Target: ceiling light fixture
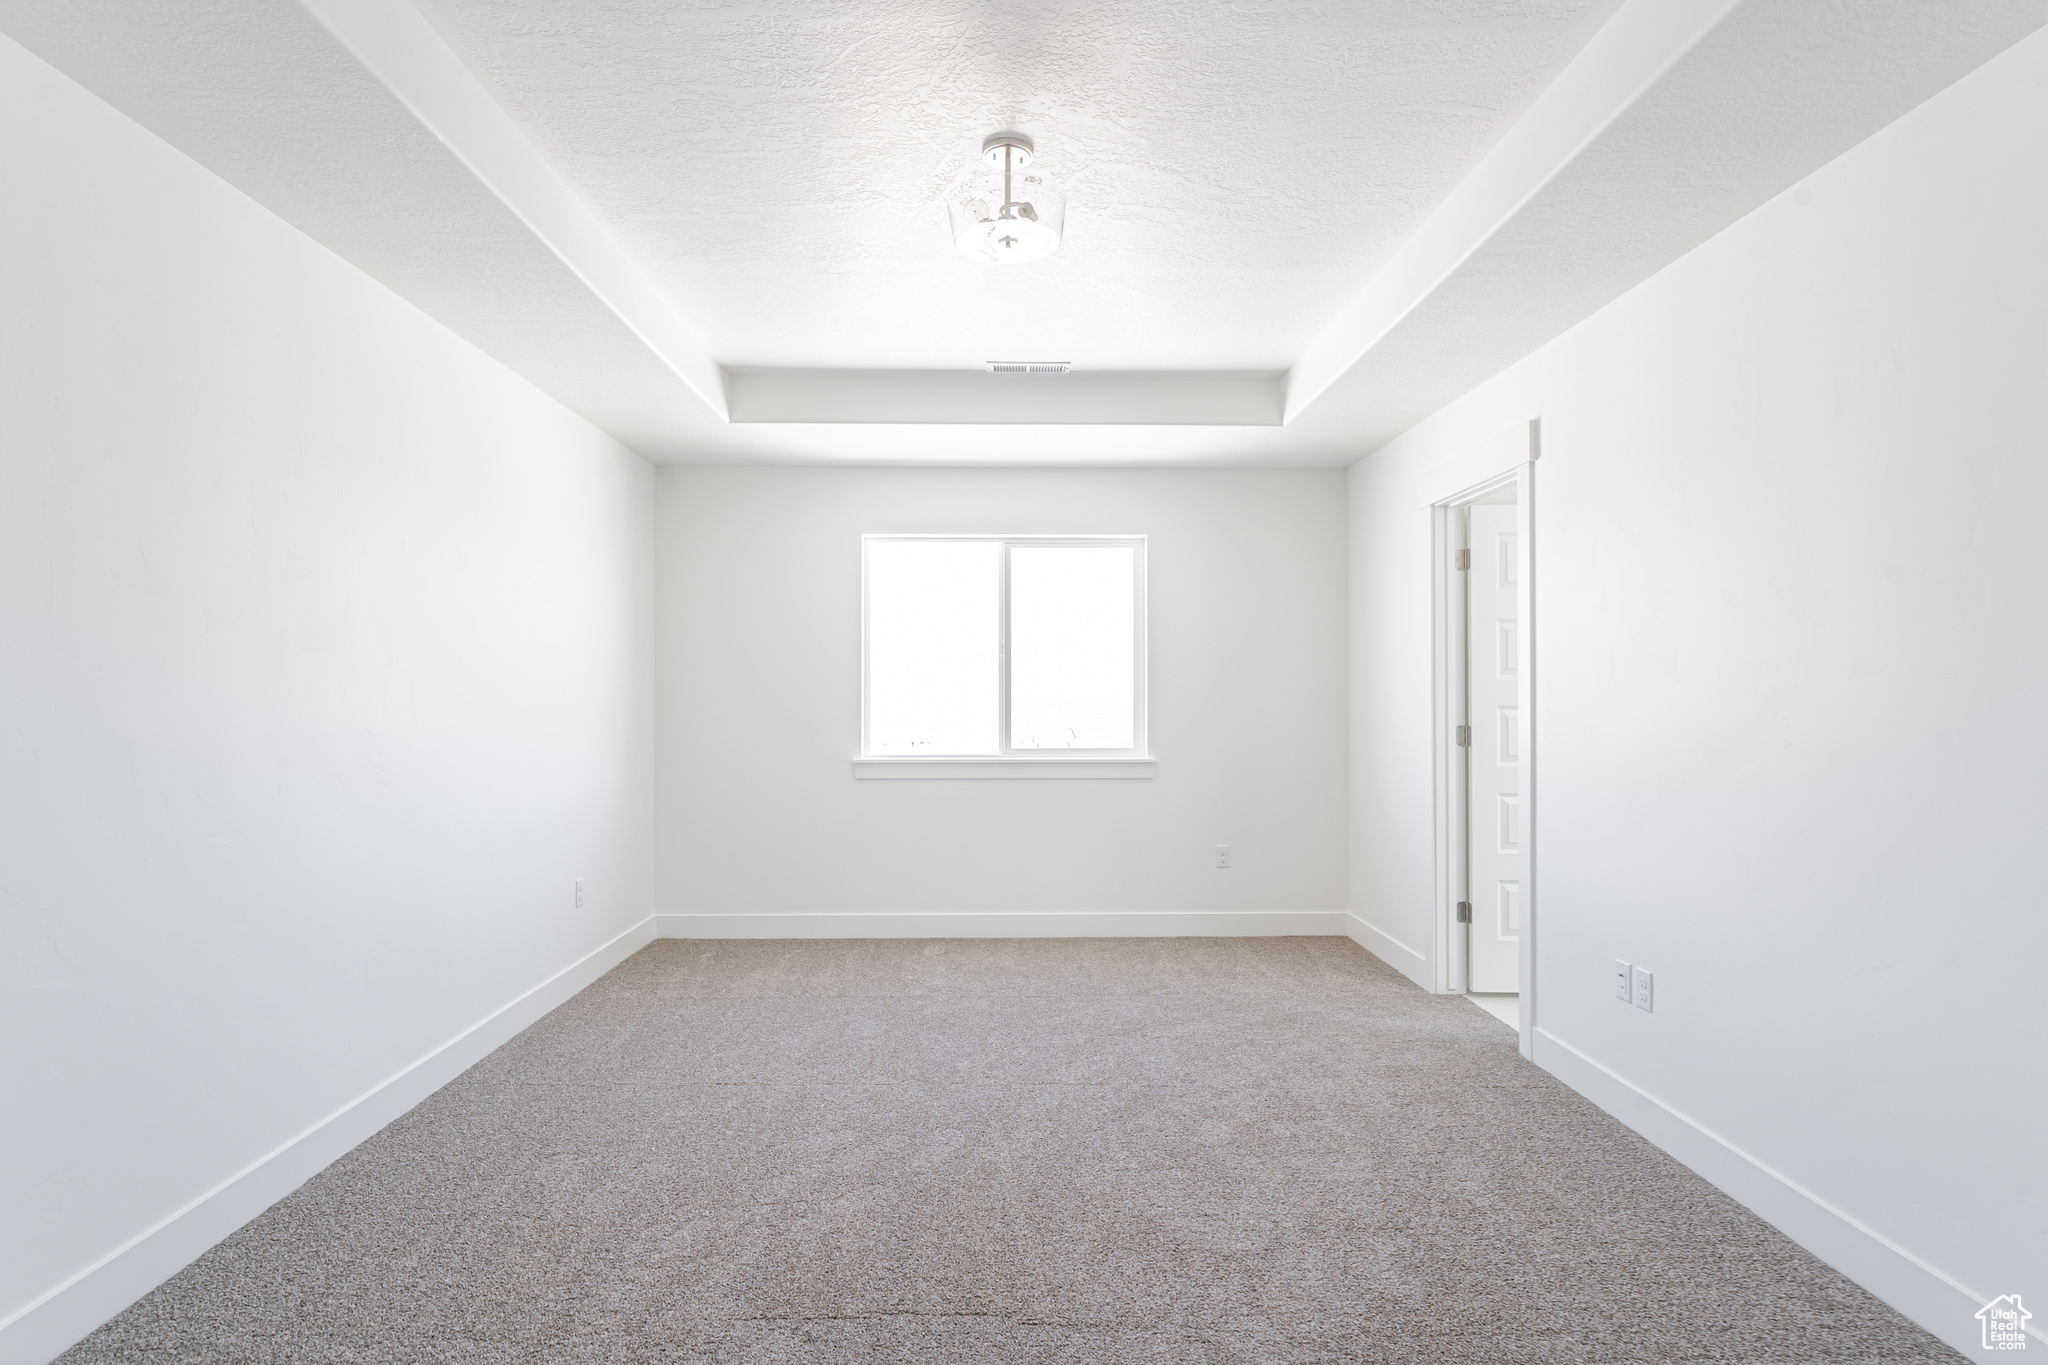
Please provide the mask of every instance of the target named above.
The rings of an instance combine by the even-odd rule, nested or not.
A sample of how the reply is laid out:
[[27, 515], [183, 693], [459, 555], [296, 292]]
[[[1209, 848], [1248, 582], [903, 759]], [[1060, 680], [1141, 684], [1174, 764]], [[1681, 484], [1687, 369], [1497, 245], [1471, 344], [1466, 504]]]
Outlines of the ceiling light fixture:
[[983, 263], [1020, 264], [1043, 259], [1059, 249], [1063, 229], [1064, 198], [1044, 193], [1039, 177], [1027, 177], [1020, 189], [1035, 196], [1037, 203], [1018, 200], [1012, 176], [1032, 162], [1034, 149], [1031, 140], [1018, 134], [995, 134], [984, 141], [981, 157], [984, 162], [1003, 171], [1003, 199], [993, 207], [982, 201], [949, 205], [949, 216], [955, 244], [964, 257]]

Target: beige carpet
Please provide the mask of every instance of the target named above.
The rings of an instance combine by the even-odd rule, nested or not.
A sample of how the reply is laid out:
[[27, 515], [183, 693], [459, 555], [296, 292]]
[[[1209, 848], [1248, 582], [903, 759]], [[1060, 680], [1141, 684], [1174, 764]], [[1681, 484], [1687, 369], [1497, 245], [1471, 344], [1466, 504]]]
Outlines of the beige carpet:
[[657, 942], [517, 1038], [72, 1350], [65, 1362], [731, 1362], [1950, 1361], [1961, 1359], [1517, 1055], [1512, 1034], [1462, 1000], [1427, 996], [1345, 939]]

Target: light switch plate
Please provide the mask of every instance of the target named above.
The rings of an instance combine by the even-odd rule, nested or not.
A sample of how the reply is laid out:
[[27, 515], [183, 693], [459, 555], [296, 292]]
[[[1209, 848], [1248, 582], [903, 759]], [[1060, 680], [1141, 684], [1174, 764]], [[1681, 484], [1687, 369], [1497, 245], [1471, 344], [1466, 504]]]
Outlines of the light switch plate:
[[1616, 998], [1626, 1003], [1633, 999], [1633, 988], [1631, 978], [1631, 964], [1622, 960], [1614, 960], [1614, 990]]

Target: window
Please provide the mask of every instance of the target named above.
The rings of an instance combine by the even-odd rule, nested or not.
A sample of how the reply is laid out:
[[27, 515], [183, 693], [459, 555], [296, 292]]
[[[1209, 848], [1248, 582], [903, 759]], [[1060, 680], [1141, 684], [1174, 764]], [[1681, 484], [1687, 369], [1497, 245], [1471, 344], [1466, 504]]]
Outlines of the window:
[[869, 759], [966, 758], [1030, 760], [1145, 757], [1145, 539], [1138, 536], [870, 536], [864, 537], [863, 754]]

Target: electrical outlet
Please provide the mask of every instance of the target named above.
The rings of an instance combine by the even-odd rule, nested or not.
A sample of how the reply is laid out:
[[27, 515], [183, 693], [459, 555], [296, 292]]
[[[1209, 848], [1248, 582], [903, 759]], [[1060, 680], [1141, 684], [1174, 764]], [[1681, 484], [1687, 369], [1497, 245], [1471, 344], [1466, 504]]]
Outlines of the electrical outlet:
[[1636, 1007], [1646, 1012], [1653, 1011], [1654, 991], [1654, 978], [1652, 973], [1639, 967], [1632, 967], [1633, 1001]]
[[1231, 857], [1231, 848], [1227, 845], [1217, 845], [1215, 851], [1215, 868], [1226, 870], [1232, 866]]
[[1633, 999], [1633, 989], [1631, 979], [1631, 965], [1626, 961], [1614, 960], [1614, 989], [1616, 998], [1626, 1003]]
[[585, 885], [584, 880], [579, 878], [574, 883], [574, 904], [576, 908], [582, 908], [585, 902]]

